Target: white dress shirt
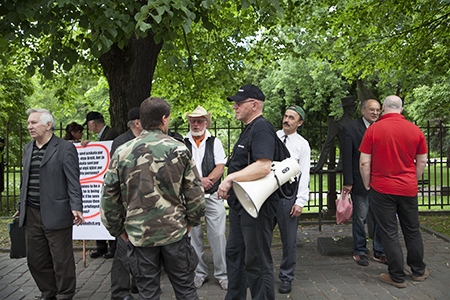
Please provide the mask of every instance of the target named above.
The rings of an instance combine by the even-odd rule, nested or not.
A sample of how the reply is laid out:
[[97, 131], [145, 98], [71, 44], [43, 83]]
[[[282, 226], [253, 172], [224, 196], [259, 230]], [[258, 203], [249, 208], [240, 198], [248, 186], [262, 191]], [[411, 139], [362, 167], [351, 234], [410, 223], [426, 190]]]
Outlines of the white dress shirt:
[[[297, 196], [295, 204], [296, 204], [302, 207], [309, 201], [309, 190], [310, 168], [310, 158], [311, 152], [310, 147], [308, 141], [296, 132], [287, 136], [286, 142], [285, 144], [289, 151], [292, 158], [296, 159], [300, 166], [301, 174]], [[286, 133], [282, 130], [277, 131], [277, 136], [283, 141]]]

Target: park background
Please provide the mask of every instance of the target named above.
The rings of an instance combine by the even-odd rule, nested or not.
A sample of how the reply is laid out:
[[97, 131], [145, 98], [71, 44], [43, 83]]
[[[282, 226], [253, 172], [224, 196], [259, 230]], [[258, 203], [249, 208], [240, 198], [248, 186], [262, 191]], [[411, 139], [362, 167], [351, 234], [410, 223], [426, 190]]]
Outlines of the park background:
[[[444, 1], [428, 0], [398, 2], [345, 0], [341, 1], [251, 0], [230, 1], [200, 0], [113, 1], [109, 0], [10, 1], [0, 4], [0, 134], [5, 140], [1, 166], [5, 168], [4, 189], [0, 203], [0, 214], [7, 218], [15, 211], [23, 147], [30, 139], [26, 129], [26, 109], [30, 107], [46, 108], [52, 111], [58, 124], [56, 134], [61, 135], [65, 126], [73, 121], [83, 124], [88, 111], [101, 111], [109, 124], [120, 132], [126, 131], [126, 112], [151, 95], [165, 98], [172, 106], [172, 128], [183, 134], [187, 131], [185, 114], [200, 104], [213, 114], [212, 132], [222, 140], [229, 154], [231, 145], [236, 141], [242, 127], [235, 119], [230, 103], [225, 99], [246, 83], [255, 83], [266, 93], [264, 115], [279, 129], [285, 106], [296, 104], [304, 108], [308, 117], [301, 132], [308, 140], [312, 149], [313, 165], [320, 155], [330, 119], [339, 120], [342, 116], [341, 98], [351, 95], [359, 102], [371, 98], [382, 100], [388, 95], [397, 93], [404, 101], [404, 117], [420, 126], [426, 135], [430, 152], [428, 166], [420, 183], [419, 202], [422, 216], [432, 213], [433, 223], [440, 218], [444, 228], [448, 227], [449, 193], [448, 159], [450, 155], [450, 140], [448, 121], [450, 107], [449, 46], [450, 4]], [[311, 177], [311, 191], [314, 199], [324, 196], [323, 206], [337, 197], [341, 186], [340, 172], [324, 171]], [[336, 141], [323, 170], [334, 170], [339, 156], [339, 145]], [[307, 210], [313, 218], [320, 219], [321, 204], [311, 200]], [[83, 138], [96, 139], [85, 129]], [[353, 118], [359, 117], [359, 109], [355, 109]]]

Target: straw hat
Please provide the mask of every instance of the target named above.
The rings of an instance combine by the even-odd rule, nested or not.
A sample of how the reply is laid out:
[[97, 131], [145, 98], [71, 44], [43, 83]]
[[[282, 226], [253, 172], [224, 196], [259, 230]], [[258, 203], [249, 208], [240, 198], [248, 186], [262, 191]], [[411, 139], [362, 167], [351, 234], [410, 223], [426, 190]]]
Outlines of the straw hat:
[[186, 115], [188, 119], [191, 118], [204, 117], [207, 119], [208, 125], [208, 127], [211, 123], [211, 113], [207, 112], [203, 107], [199, 105], [195, 110], [190, 113], [186, 113]]

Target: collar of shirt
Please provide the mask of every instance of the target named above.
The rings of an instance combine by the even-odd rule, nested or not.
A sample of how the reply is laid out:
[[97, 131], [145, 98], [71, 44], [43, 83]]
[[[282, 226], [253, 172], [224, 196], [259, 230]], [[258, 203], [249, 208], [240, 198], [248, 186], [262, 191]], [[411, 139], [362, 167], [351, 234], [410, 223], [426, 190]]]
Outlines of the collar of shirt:
[[362, 118], [362, 119], [366, 128], [367, 128], [371, 125], [363, 116]]
[[107, 126], [105, 125], [102, 129], [98, 134], [98, 136], [97, 134], [99, 141], [101, 137]]

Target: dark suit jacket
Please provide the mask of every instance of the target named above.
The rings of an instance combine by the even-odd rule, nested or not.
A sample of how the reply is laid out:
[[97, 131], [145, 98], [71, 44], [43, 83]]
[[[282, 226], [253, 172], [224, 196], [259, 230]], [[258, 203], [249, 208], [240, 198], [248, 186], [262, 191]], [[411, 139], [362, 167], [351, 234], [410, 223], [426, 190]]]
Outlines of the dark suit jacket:
[[[73, 217], [72, 210], [82, 211], [82, 192], [79, 180], [79, 163], [77, 150], [73, 144], [60, 138], [53, 136], [49, 142], [40, 166], [39, 181], [40, 179], [40, 211], [44, 228], [54, 230], [66, 228], [73, 226]], [[34, 141], [25, 145], [24, 152], [23, 170], [20, 191], [19, 212], [19, 225], [23, 227], [26, 216], [26, 202], [33, 145]]]
[[360, 156], [359, 147], [366, 129], [362, 117], [345, 124], [343, 128], [343, 136], [342, 155], [343, 169], [344, 185], [353, 185], [352, 193], [358, 195], [368, 195], [368, 191], [364, 187], [359, 167], [359, 162]]
[[110, 126], [105, 125], [105, 128], [99, 140], [100, 141], [105, 141], [114, 140], [117, 136], [118, 138], [119, 134], [115, 129], [108, 127]]
[[132, 139], [136, 138], [130, 128], [129, 130], [121, 135], [120, 135], [114, 139], [111, 147], [110, 152], [111, 157], [116, 149], [121, 145]]

